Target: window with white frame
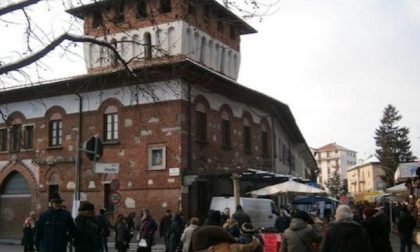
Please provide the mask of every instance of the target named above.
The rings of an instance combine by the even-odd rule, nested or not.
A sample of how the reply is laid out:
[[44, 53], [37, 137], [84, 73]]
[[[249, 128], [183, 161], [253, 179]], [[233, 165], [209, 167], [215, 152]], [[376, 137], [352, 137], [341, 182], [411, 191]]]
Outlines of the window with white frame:
[[119, 136], [118, 127], [118, 110], [116, 106], [110, 106], [106, 108], [104, 115], [104, 140], [107, 141], [113, 141], [118, 140]]
[[49, 123], [49, 145], [50, 147], [61, 146], [62, 144], [62, 121], [61, 119], [57, 119], [55, 120], [51, 120]]

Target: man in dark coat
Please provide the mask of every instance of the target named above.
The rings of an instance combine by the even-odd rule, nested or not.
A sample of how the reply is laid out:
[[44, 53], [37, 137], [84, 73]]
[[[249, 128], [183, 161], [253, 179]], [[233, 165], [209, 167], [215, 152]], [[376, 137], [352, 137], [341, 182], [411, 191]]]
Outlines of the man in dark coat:
[[169, 252], [170, 242], [170, 232], [172, 220], [173, 217], [172, 216], [170, 208], [165, 211], [165, 215], [161, 218], [159, 225], [159, 235], [164, 238], [165, 246], [165, 252]]
[[78, 232], [75, 238], [74, 244], [77, 252], [100, 252], [101, 248], [101, 232], [102, 234], [101, 226], [94, 213], [94, 205], [89, 202], [84, 202], [79, 208], [79, 213], [75, 220]]
[[108, 252], [108, 247], [107, 242], [108, 244], [108, 238], [110, 235], [110, 229], [112, 226], [109, 221], [106, 215], [105, 216], [106, 211], [107, 210], [103, 208], [99, 210], [99, 214], [97, 217], [99, 223], [101, 227], [102, 232], [101, 233], [101, 252]]
[[249, 215], [245, 213], [241, 205], [238, 205], [236, 208], [236, 212], [232, 215], [232, 219], [233, 218], [238, 222], [239, 226], [243, 226], [241, 225], [246, 222], [251, 223], [252, 223]]
[[362, 226], [358, 223], [353, 220], [353, 213], [351, 209], [348, 205], [340, 205], [336, 211], [336, 221], [330, 225], [321, 243], [321, 247], [319, 251], [320, 252], [372, 252], [369, 238], [366, 232]]
[[69, 212], [63, 209], [62, 208], [62, 203], [63, 201], [58, 194], [54, 194], [50, 200], [52, 207], [43, 213], [41, 215], [38, 222], [36, 227], [35, 238], [35, 244], [38, 252], [66, 252], [66, 247], [68, 240], [76, 236], [77, 230], [74, 222]]
[[416, 226], [416, 221], [414, 217], [409, 213], [408, 209], [405, 206], [401, 208], [399, 221], [398, 224], [398, 230], [400, 237], [400, 251], [405, 251], [405, 247], [407, 247], [407, 251], [410, 252], [412, 251], [412, 240], [413, 232]]

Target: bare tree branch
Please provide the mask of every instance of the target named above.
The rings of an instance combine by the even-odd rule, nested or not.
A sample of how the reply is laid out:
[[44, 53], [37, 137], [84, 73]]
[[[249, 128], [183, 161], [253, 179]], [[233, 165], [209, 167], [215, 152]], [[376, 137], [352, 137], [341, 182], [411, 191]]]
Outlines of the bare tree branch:
[[37, 4], [37, 3], [41, 1], [42, 0], [27, 0], [20, 2], [11, 4], [4, 7], [0, 8], [0, 16], [13, 12], [17, 10], [25, 8], [31, 5]]
[[96, 44], [107, 48], [111, 50], [114, 54], [117, 59], [124, 67], [124, 68], [128, 70], [130, 74], [135, 75], [132, 69], [128, 65], [127, 63], [121, 56], [113, 45], [105, 41], [101, 41], [90, 37], [73, 35], [68, 33], [65, 33], [60, 36], [54, 40], [41, 50], [19, 60], [12, 63], [0, 66], [0, 75], [2, 75], [15, 70], [29, 65], [41, 59], [58, 46], [64, 41], [67, 40], [74, 42], [86, 42]]

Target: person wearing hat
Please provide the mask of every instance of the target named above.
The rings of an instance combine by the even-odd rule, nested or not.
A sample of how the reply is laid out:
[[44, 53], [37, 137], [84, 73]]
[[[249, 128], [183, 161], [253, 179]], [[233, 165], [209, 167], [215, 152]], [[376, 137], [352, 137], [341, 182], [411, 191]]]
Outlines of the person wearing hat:
[[72, 217], [68, 211], [62, 209], [62, 204], [63, 200], [58, 194], [54, 194], [50, 199], [51, 207], [47, 210], [41, 214], [38, 222], [36, 226], [35, 237], [35, 244], [37, 251], [42, 252], [66, 252], [66, 246], [69, 238], [75, 237], [77, 230], [74, 222]]
[[322, 234], [312, 226], [314, 222], [309, 214], [303, 211], [297, 211], [292, 217], [289, 227], [284, 232], [282, 236], [282, 240], [281, 245], [280, 252], [303, 252], [312, 251], [313, 243], [320, 242], [322, 238]]
[[99, 252], [101, 248], [101, 234], [102, 230], [99, 222], [95, 216], [95, 209], [93, 204], [87, 201], [80, 204], [78, 215], [75, 220], [78, 232], [75, 238], [74, 244], [77, 252]]
[[222, 228], [218, 226], [212, 225], [207, 226], [203, 226], [195, 230], [192, 235], [191, 240], [191, 250], [194, 252], [253, 252], [261, 243], [255, 238], [252, 243], [246, 244], [237, 244], [235, 238]]
[[[256, 239], [256, 231], [251, 223], [247, 222], [246, 222], [244, 223], [243, 223], [240, 229], [240, 233], [241, 233], [238, 240], [238, 243], [243, 244], [251, 244]], [[263, 246], [261, 245], [263, 244], [259, 244], [256, 249], [252, 250], [256, 252], [262, 252], [263, 250]], [[260, 243], [262, 242], [261, 238], [260, 240]]]

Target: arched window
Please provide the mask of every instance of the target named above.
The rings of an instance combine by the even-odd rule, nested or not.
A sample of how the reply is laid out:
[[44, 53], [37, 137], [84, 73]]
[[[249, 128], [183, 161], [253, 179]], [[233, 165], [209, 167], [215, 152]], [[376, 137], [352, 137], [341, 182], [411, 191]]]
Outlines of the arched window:
[[62, 121], [62, 115], [59, 113], [55, 113], [50, 117], [49, 126], [49, 145], [50, 147], [54, 147], [61, 146], [62, 144], [62, 126], [63, 128]]
[[200, 54], [200, 37], [198, 32], [195, 32], [194, 35], [194, 53], [195, 57], [194, 58], [195, 60], [199, 60]]
[[252, 142], [251, 133], [251, 129], [250, 122], [248, 118], [244, 118], [243, 123], [243, 132], [244, 150], [245, 152], [249, 152], [253, 151], [251, 149]]
[[106, 108], [104, 114], [104, 141], [114, 141], [118, 140], [118, 110], [116, 106], [112, 105]]
[[[117, 55], [114, 53], [115, 52], [109, 49], [109, 55], [111, 60], [111, 64], [115, 66], [116, 65], [118, 64]], [[114, 47], [118, 52], [117, 42], [116, 39], [112, 39], [110, 42]]]
[[163, 43], [164, 38], [163, 33], [164, 32], [160, 29], [159, 28], [156, 32], [156, 36], [155, 45], [157, 49], [158, 49], [156, 53], [158, 57], [161, 56], [163, 56], [163, 51], [167, 51], [167, 48], [165, 48], [165, 43]]
[[201, 40], [200, 53], [200, 61], [201, 63], [205, 63], [206, 57], [206, 38], [203, 36]]
[[120, 46], [121, 51], [121, 55], [124, 60], [128, 60], [128, 46], [127, 37], [123, 36], [125, 37], [122, 37], [121, 42], [121, 48]]
[[238, 58], [237, 54], [234, 54], [233, 57], [233, 75], [236, 79], [237, 76], [238, 70]]
[[143, 39], [144, 41], [144, 58], [147, 59], [151, 59], [152, 55], [152, 47], [151, 36], [149, 32], [146, 32], [144, 35]]
[[261, 128], [261, 146], [262, 156], [269, 156], [269, 147], [268, 140], [269, 142], [268, 135], [268, 130], [264, 123], [262, 123]]
[[196, 137], [197, 141], [202, 142], [207, 142], [207, 117], [206, 108], [204, 104], [200, 102], [196, 104]]
[[215, 68], [213, 66], [214, 61], [213, 58], [213, 44], [214, 46], [213, 40], [209, 40], [208, 47], [208, 64], [211, 68]]
[[140, 52], [141, 54], [140, 47], [139, 34], [138, 36], [137, 34], [133, 36], [133, 57], [137, 58], [138, 56], [139, 58]]
[[223, 111], [221, 117], [222, 136], [222, 146], [226, 147], [230, 147], [231, 145], [231, 131], [229, 114], [225, 111]]
[[95, 44], [90, 44], [89, 47], [89, 66], [90, 68], [94, 67], [94, 66], [96, 62], [95, 53], [96, 53], [95, 50]]
[[14, 171], [6, 178], [3, 189], [1, 194], [31, 194], [30, 189], [28, 184], [25, 178], [18, 172]]
[[174, 48], [176, 47], [175, 36], [175, 29], [174, 27], [170, 27], [168, 30], [168, 52], [170, 55], [173, 54]]
[[225, 73], [226, 73], [225, 68], [225, 47], [222, 47], [221, 52], [220, 68], [220, 72]]
[[233, 76], [232, 63], [232, 50], [229, 50], [227, 56], [227, 68], [226, 72], [229, 76]]

